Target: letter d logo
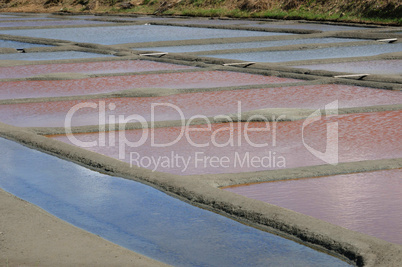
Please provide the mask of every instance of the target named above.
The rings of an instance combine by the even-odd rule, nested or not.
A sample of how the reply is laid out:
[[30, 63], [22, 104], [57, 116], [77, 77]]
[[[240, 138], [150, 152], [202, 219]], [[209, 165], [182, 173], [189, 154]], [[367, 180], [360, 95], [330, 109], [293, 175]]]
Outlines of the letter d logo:
[[[320, 108], [311, 114], [304, 122], [302, 126], [302, 140], [304, 145], [313, 155], [322, 160], [332, 165], [338, 165], [338, 122], [332, 122], [327, 124], [326, 149], [324, 153], [317, 150], [311, 147], [305, 143], [304, 136], [304, 128], [308, 125], [316, 121], [321, 120], [321, 115]], [[338, 116], [338, 100], [337, 100], [325, 106], [325, 111], [326, 117], [334, 116]]]

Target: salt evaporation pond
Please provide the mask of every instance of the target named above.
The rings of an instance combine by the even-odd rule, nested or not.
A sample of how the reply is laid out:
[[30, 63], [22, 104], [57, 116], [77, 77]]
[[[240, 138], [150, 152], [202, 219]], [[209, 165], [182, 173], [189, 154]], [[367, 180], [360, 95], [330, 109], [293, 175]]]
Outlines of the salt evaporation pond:
[[365, 27], [345, 26], [341, 25], [319, 24], [308, 23], [288, 24], [276, 24], [260, 23], [258, 24], [254, 24], [249, 26], [258, 27], [271, 28], [292, 29], [316, 30], [323, 31], [343, 31], [360, 30], [364, 30], [369, 29], [371, 28]]
[[[0, 21], [21, 21], [40, 20], [54, 19], [55, 18], [38, 17], [22, 17], [10, 16], [6, 16], [2, 15], [1, 17], [0, 15]], [[1, 26], [1, 22], [0, 24]]]
[[[79, 146], [87, 146], [86, 149], [125, 161], [134, 165], [157, 171], [182, 175], [247, 172], [328, 164], [325, 161], [313, 155], [303, 143], [318, 151], [327, 151], [327, 125], [338, 124], [339, 144], [339, 162], [353, 162], [367, 160], [388, 159], [402, 157], [402, 126], [401, 122], [402, 111], [393, 111], [353, 114], [325, 117], [320, 120], [303, 127], [304, 120], [289, 122], [266, 123], [262, 122], [244, 123], [226, 123], [191, 126], [189, 130], [184, 127], [171, 127], [142, 130], [110, 131], [104, 134], [105, 139], [110, 141], [105, 146], [96, 140], [103, 138], [99, 133], [90, 133], [74, 134], [73, 138], [62, 135], [50, 136], [58, 140]], [[244, 127], [255, 128], [261, 131], [248, 131], [244, 134]]]
[[8, 15], [0, 14], [0, 18], [16, 18], [16, 16], [10, 15]]
[[384, 60], [362, 61], [354, 62], [336, 63], [326, 64], [306, 65], [292, 66], [298, 68], [304, 68], [314, 70], [323, 70], [340, 72], [355, 73], [383, 74], [402, 74], [402, 60], [398, 60]]
[[48, 20], [50, 21], [44, 20], [46, 21], [22, 21], [8, 22], [4, 22], [0, 23], [0, 28], [3, 27], [35, 27], [56, 26], [64, 26], [77, 25], [104, 24], [111, 24], [108, 22], [97, 21], [77, 20], [64, 20], [54, 21]]
[[174, 24], [179, 24], [198, 25], [233, 25], [250, 24], [254, 24], [255, 22], [254, 21], [244, 20], [232, 20], [208, 18], [209, 19], [193, 19], [195, 18], [187, 19], [183, 18], [178, 20], [173, 21], [169, 21], [169, 23]]
[[129, 43], [153, 42], [162, 41], [188, 40], [193, 39], [219, 38], [242, 37], [263, 36], [288, 35], [284, 33], [278, 33], [238, 30], [214, 29], [171, 26], [147, 25], [133, 25], [131, 26], [91, 27], [75, 28], [41, 29], [17, 30], [1, 30], [0, 34], [6, 34], [22, 36], [46, 38], [72, 41], [77, 42], [95, 43], [107, 45]]
[[86, 52], [74, 51], [64, 51], [62, 52], [45, 52], [23, 53], [0, 54], [0, 60], [27, 60], [31, 61], [50, 60], [59, 60], [70, 59], [91, 58], [108, 57], [112, 57], [112, 55], [100, 54]]
[[0, 185], [4, 190], [38, 206], [60, 218], [68, 222], [122, 246], [155, 259], [177, 266], [268, 266], [348, 266], [348, 264], [336, 258], [275, 235], [255, 229], [211, 212], [190, 205], [143, 184], [98, 173], [77, 165], [4, 139], [0, 139], [2, 150], [0, 164], [1, 170]]
[[209, 88], [227, 86], [235, 86], [255, 84], [286, 83], [298, 82], [300, 80], [242, 73], [223, 71], [197, 71], [199, 72], [175, 73], [151, 74], [140, 75], [118, 76], [79, 79], [73, 80], [45, 80], [15, 81], [3, 82], [0, 91], [0, 99], [52, 97], [61, 96], [84, 95], [102, 93], [139, 88], [158, 88], [175, 89], [198, 88]]
[[368, 45], [360, 46], [334, 47], [315, 49], [309, 49], [285, 51], [276, 51], [241, 53], [222, 54], [204, 55], [202, 56], [209, 57], [241, 60], [245, 61], [266, 62], [284, 62], [288, 61], [311, 60], [320, 59], [337, 58], [362, 57], [373, 56], [388, 53], [398, 52], [402, 51], [402, 43], [393, 43], [391, 44]]
[[402, 169], [389, 170], [312, 178], [254, 184], [225, 188], [225, 190], [290, 209], [302, 213], [318, 218], [343, 227], [377, 237], [393, 243], [402, 244]]
[[[161, 17], [149, 16], [132, 17], [116, 16], [111, 16], [108, 15], [104, 16], [87, 16], [87, 19], [94, 19], [111, 20], [115, 20], [134, 21], [165, 21], [163, 22], [174, 20], [174, 18]], [[77, 16], [72, 16], [75, 17]]]
[[326, 43], [351, 42], [356, 41], [362, 41], [358, 39], [336, 38], [312, 38], [310, 39], [300, 39], [288, 40], [274, 41], [252, 42], [229, 43], [221, 44], [193, 45], [170, 46], [162, 47], [153, 47], [135, 48], [135, 50], [143, 50], [148, 51], [150, 50], [155, 51], [159, 51], [172, 53], [195, 52], [231, 49], [249, 49], [254, 48], [269, 47], [291, 45], [303, 44]]
[[[0, 121], [9, 124], [22, 127], [63, 127], [67, 113], [76, 105], [95, 105], [95, 107], [82, 107], [75, 112], [72, 118], [72, 126], [79, 126], [103, 124], [99, 119], [99, 111], [105, 109], [105, 123], [109, 124], [109, 116], [116, 118], [120, 115], [127, 117], [131, 115], [139, 115], [148, 121], [178, 120], [198, 115], [213, 116], [223, 114], [235, 113], [247, 111], [265, 108], [307, 108], [312, 109], [323, 108], [327, 104], [335, 100], [339, 100], [339, 107], [354, 107], [393, 104], [402, 104], [402, 93], [398, 91], [385, 90], [343, 85], [330, 85], [316, 85], [245, 90], [215, 91], [210, 92], [179, 94], [175, 95], [158, 97], [146, 97], [106, 98], [83, 100], [28, 103], [0, 105]], [[155, 107], [152, 113], [152, 104], [162, 104]]]
[[42, 74], [55, 73], [79, 73], [94, 74], [113, 73], [136, 72], [170, 70], [189, 69], [195, 67], [174, 64], [164, 63], [142, 60], [126, 60], [122, 61], [108, 61], [96, 62], [74, 63], [54, 64], [32, 65], [24, 65], [8, 67], [0, 67], [0, 78], [20, 78], [33, 76]]
[[5, 48], [12, 48], [19, 49], [35, 47], [50, 47], [50, 45], [46, 45], [40, 44], [29, 43], [14, 41], [4, 40], [0, 40], [0, 47]]
[[[84, 20], [89, 19], [97, 19], [102, 18], [102, 16], [92, 15], [65, 15], [64, 17], [67, 19], [80, 19]], [[109, 17], [108, 15], [107, 17]]]

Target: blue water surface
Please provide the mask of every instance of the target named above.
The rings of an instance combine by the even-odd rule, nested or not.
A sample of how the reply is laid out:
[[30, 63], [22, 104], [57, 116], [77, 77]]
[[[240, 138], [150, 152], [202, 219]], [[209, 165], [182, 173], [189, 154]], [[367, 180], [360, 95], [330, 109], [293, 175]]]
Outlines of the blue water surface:
[[66, 51], [62, 52], [45, 52], [23, 53], [0, 54], [0, 60], [27, 60], [31, 61], [46, 60], [57, 60], [70, 59], [89, 58], [106, 57], [110, 57], [113, 55], [99, 54], [91, 53], [87, 52], [73, 51]]
[[316, 30], [323, 31], [345, 31], [358, 30], [362, 30], [371, 29], [367, 27], [361, 27], [342, 25], [320, 24], [309, 23], [305, 23], [285, 24], [260, 23], [258, 24], [250, 25], [255, 27], [270, 28], [292, 29]]
[[38, 27], [55, 26], [59, 26], [78, 25], [101, 24], [109, 24], [109, 22], [94, 21], [88, 20], [64, 20], [36, 21], [26, 21], [22, 20], [24, 21], [3, 22], [0, 23], [0, 27]]
[[75, 164], [23, 146], [14, 142], [0, 138], [0, 170], [0, 187], [13, 194], [42, 208], [60, 218], [72, 224], [98, 235], [115, 243], [150, 257], [177, 266], [347, 266], [348, 264], [336, 258], [272, 234], [249, 227], [219, 215], [190, 205], [146, 185], [117, 177], [113, 177], [95, 172]]
[[153, 47], [135, 48], [135, 50], [156, 51], [168, 52], [172, 53], [195, 52], [216, 50], [235, 49], [246, 49], [268, 47], [282, 46], [289, 45], [323, 43], [353, 42], [354, 41], [363, 41], [358, 39], [338, 38], [312, 38], [308, 39], [298, 39], [275, 41], [246, 42], [234, 43], [215, 44], [197, 45], [171, 46], [161, 47]]
[[44, 20], [51, 19], [53, 18], [36, 17], [24, 17], [6, 16], [1, 16], [0, 14], [0, 27], [4, 22], [2, 21], [23, 21]]
[[337, 58], [360, 57], [373, 56], [386, 53], [401, 52], [402, 50], [402, 43], [393, 43], [389, 44], [368, 45], [341, 47], [333, 47], [317, 49], [294, 50], [286, 51], [275, 51], [259, 52], [241, 53], [225, 54], [203, 55], [209, 57], [243, 60], [244, 61], [267, 62], [283, 62], [290, 61], [311, 60], [320, 59]]
[[184, 40], [197, 39], [219, 38], [240, 37], [262, 36], [283, 35], [289, 35], [286, 33], [266, 32], [239, 30], [216, 29], [204, 28], [198, 28], [171, 26], [147, 25], [131, 25], [128, 26], [94, 27], [72, 28], [14, 30], [1, 30], [0, 34], [7, 34], [21, 36], [47, 38], [80, 42], [95, 43], [107, 45], [129, 43]]
[[21, 49], [25, 48], [38, 47], [46, 47], [46, 46], [50, 47], [50, 45], [37, 44], [31, 43], [20, 42], [16, 41], [4, 40], [0, 40], [0, 47], [9, 48]]

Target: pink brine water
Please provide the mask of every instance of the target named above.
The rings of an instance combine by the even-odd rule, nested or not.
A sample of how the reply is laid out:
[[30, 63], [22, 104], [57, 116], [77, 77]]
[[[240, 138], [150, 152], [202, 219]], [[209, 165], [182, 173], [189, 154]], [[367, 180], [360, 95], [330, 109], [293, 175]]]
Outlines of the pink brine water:
[[[306, 148], [305, 144], [318, 151], [325, 152], [327, 144], [326, 124], [337, 122], [339, 127], [339, 162], [352, 162], [366, 160], [397, 158], [402, 156], [402, 128], [401, 119], [402, 111], [383, 112], [341, 115], [337, 117], [324, 118], [303, 128], [303, 121], [268, 123], [263, 122], [241, 123], [225, 123], [184, 127], [171, 127], [142, 130], [115, 131], [104, 133], [105, 146], [99, 141], [103, 134], [95, 133], [75, 134], [74, 138], [86, 144], [93, 141], [98, 142], [87, 149], [112, 157], [118, 158], [134, 165], [157, 171], [183, 175], [217, 173], [226, 173], [247, 172], [327, 164], [323, 159], [314, 155]], [[75, 142], [62, 135], [51, 137], [69, 143]]]
[[[59, 101], [6, 105], [0, 105], [0, 121], [12, 125], [26, 127], [63, 127], [67, 113], [75, 106], [87, 103], [96, 105], [96, 108], [84, 107], [75, 112], [72, 119], [72, 126], [96, 125], [100, 123], [99, 118], [102, 102], [105, 107], [105, 123], [109, 123], [109, 116], [125, 116], [138, 115], [149, 121], [179, 120], [183, 117], [187, 119], [195, 115], [213, 116], [223, 114], [234, 113], [266, 108], [307, 108], [311, 109], [324, 108], [326, 104], [338, 100], [339, 107], [355, 107], [377, 105], [397, 104], [402, 103], [402, 92], [353, 86], [327, 84], [329, 85], [316, 85], [240, 90], [220, 91], [180, 94], [168, 96], [156, 97], [99, 98], [86, 100]], [[152, 110], [152, 104], [158, 105]], [[110, 106], [116, 107], [111, 111]]]
[[197, 72], [172, 73], [120, 76], [89, 78], [74, 80], [48, 80], [32, 81], [10, 81], [1, 83], [0, 94], [0, 99], [50, 97], [80, 95], [97, 94], [139, 88], [158, 88], [175, 89], [198, 88], [204, 88], [234, 86], [257, 84], [286, 83], [298, 82], [299, 80], [269, 76], [240, 73], [221, 71], [201, 71]]
[[127, 60], [123, 61], [110, 61], [94, 62], [76, 63], [54, 64], [31, 65], [27, 65], [8, 67], [0, 67], [0, 79], [11, 78], [20, 78], [52, 73], [86, 73], [90, 74], [105, 73], [118, 73], [131, 72], [154, 71], [165, 70], [188, 69], [193, 67], [158, 62], [134, 60]]
[[225, 188], [225, 190], [300, 212], [349, 229], [377, 237], [393, 243], [402, 244], [402, 169], [362, 173], [313, 178], [255, 184]]

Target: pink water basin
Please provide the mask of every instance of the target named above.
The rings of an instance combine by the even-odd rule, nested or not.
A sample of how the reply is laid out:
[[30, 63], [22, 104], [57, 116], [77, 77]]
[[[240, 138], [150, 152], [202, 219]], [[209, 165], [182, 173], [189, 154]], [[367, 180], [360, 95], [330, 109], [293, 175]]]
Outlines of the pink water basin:
[[402, 244], [402, 169], [390, 170], [332, 176], [255, 184], [225, 188], [225, 190], [300, 212], [349, 229], [377, 237], [393, 243]]
[[200, 72], [177, 73], [151, 74], [142, 75], [120, 76], [92, 78], [73, 80], [50, 80], [18, 81], [0, 82], [0, 99], [31, 98], [65, 96], [94, 94], [125, 90], [135, 88], [164, 88], [169, 89], [202, 88], [206, 88], [228, 86], [236, 86], [256, 84], [287, 83], [297, 82], [301, 80], [268, 76], [222, 71], [198, 71]]
[[138, 60], [127, 60], [123, 61], [110, 61], [96, 62], [76, 63], [54, 64], [31, 65], [27, 65], [8, 67], [0, 67], [0, 79], [11, 78], [21, 78], [34, 76], [42, 74], [57, 73], [84, 73], [88, 74], [111, 73], [137, 72], [148, 71], [170, 70], [187, 69], [194, 68], [189, 66], [170, 64], [157, 62]]
[[[134, 165], [157, 171], [166, 172], [182, 175], [218, 173], [228, 173], [247, 172], [318, 165], [332, 163], [334, 159], [340, 162], [352, 162], [366, 160], [386, 159], [402, 157], [402, 126], [400, 122], [402, 117], [402, 111], [380, 112], [323, 117], [315, 122], [305, 121], [264, 123], [266, 122], [207, 124], [188, 127], [173, 127], [138, 130], [116, 131], [104, 133], [93, 133], [75, 134], [71, 136], [60, 135], [51, 137], [61, 141], [74, 144], [96, 152], [128, 162]], [[317, 152], [325, 152], [327, 148], [330, 152], [330, 158], [321, 157]], [[338, 153], [333, 152], [334, 144], [339, 149]], [[327, 137], [327, 126], [331, 131]]]
[[[266, 108], [308, 108], [313, 109], [324, 108], [326, 104], [338, 100], [339, 107], [353, 107], [392, 104], [402, 104], [402, 92], [342, 85], [317, 85], [228, 91], [218, 91], [182, 94], [161, 97], [115, 98], [66, 101], [43, 102], [22, 104], [0, 105], [0, 121], [9, 124], [22, 127], [63, 127], [68, 112], [78, 105], [85, 105], [75, 111], [71, 121], [73, 126], [96, 125], [103, 122], [99, 120], [100, 112], [104, 109], [104, 123], [109, 123], [109, 116], [117, 117], [121, 115], [127, 117], [131, 115], [140, 115], [147, 121], [179, 120], [197, 115], [211, 116], [234, 113]], [[97, 107], [89, 107], [93, 104]], [[112, 111], [110, 107], [115, 107]]]

